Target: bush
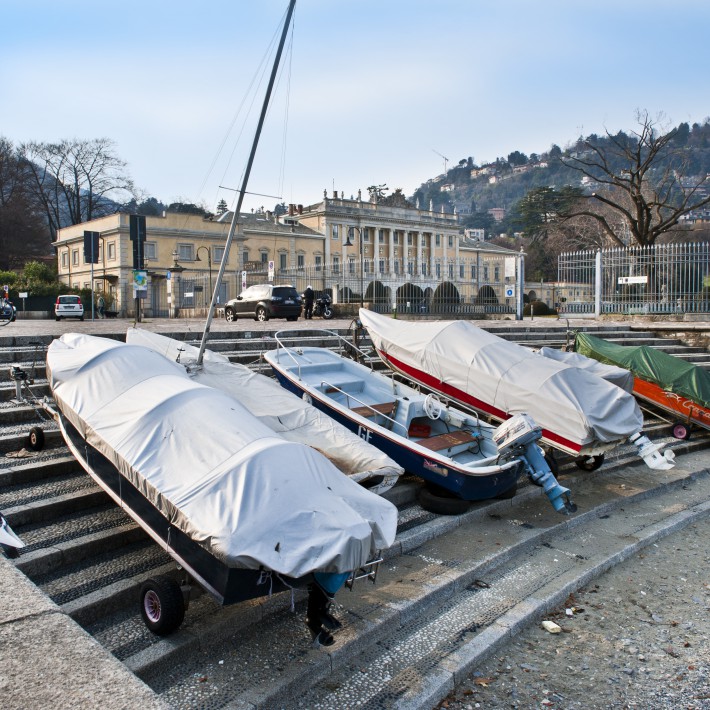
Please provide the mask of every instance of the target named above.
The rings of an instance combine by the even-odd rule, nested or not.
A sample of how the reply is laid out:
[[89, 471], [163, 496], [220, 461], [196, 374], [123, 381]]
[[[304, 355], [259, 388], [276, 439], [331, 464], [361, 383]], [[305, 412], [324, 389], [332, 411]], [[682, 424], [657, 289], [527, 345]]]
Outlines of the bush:
[[542, 301], [537, 300], [524, 305], [523, 314], [525, 316], [557, 316], [558, 314], [556, 309], [550, 307]]

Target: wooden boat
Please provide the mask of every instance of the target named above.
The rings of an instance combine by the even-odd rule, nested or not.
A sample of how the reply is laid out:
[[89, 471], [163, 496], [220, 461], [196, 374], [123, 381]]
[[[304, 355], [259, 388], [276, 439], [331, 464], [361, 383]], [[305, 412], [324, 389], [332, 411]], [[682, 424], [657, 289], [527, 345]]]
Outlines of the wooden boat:
[[548, 446], [575, 456], [579, 467], [591, 470], [601, 465], [604, 453], [628, 439], [637, 446], [639, 453], [650, 467], [658, 469], [672, 468], [672, 459], [658, 454], [659, 448], [642, 435], [643, 416], [633, 396], [609, 382], [589, 372], [546, 358], [464, 321], [398, 321], [361, 308], [359, 316], [381, 358], [388, 366], [416, 383], [449, 399], [499, 422], [526, 411], [542, 429], [542, 442]]
[[654, 406], [671, 416], [673, 435], [680, 439], [689, 439], [692, 427], [697, 426], [710, 430], [710, 373], [694, 364], [648, 346], [626, 346], [615, 344], [585, 333], [577, 333], [575, 337], [575, 351], [602, 363], [626, 369], [633, 374], [633, 394], [639, 399]]
[[[344, 476], [328, 459], [309, 446], [287, 441], [258, 420], [236, 400], [223, 391], [193, 382], [183, 367], [146, 348], [88, 335], [66, 334], [47, 348], [47, 372], [57, 409], [57, 419], [69, 449], [96, 483], [178, 562], [187, 573], [224, 605], [305, 584], [316, 574], [341, 575], [364, 567], [394, 541], [398, 513], [393, 505]], [[169, 633], [180, 624], [185, 610], [179, 584], [163, 579], [142, 592], [144, 620], [155, 633]]]
[[[524, 472], [541, 481], [555, 509], [563, 513], [573, 509], [567, 489], [558, 485], [535, 442], [541, 437], [539, 428], [524, 414], [511, 422], [511, 426], [494, 428], [475, 415], [445, 406], [433, 395], [425, 395], [385, 374], [376, 371], [327, 348], [309, 347], [286, 347], [283, 339], [289, 335], [285, 330], [275, 335], [279, 347], [263, 354], [282, 386], [302, 397], [386, 453], [406, 470], [428, 482], [430, 492], [443, 491], [464, 501], [489, 499], [515, 490], [518, 479]], [[344, 349], [352, 345], [332, 331], [321, 331], [340, 340]]]
[[374, 493], [381, 494], [391, 489], [404, 471], [402, 467], [384, 453], [306, 402], [283, 389], [274, 379], [255, 372], [215, 352], [205, 349], [202, 365], [197, 367], [198, 348], [183, 342], [141, 329], [133, 327], [127, 330], [126, 343], [147, 347], [182, 365], [193, 381], [220, 389], [236, 399], [256, 418], [286, 440], [309, 445], [321, 452], [344, 474]]

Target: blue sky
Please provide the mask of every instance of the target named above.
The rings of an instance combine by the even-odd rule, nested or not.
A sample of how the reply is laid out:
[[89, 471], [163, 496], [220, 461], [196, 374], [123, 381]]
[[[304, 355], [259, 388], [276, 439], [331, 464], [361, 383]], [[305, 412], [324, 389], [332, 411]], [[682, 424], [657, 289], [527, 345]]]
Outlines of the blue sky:
[[[248, 189], [303, 204], [319, 201], [325, 188], [350, 195], [375, 183], [412, 192], [421, 182], [443, 171], [443, 154], [451, 166], [469, 155], [480, 164], [516, 150], [538, 153], [591, 133], [633, 129], [637, 109], [664, 114], [669, 124], [701, 122], [709, 116], [710, 48], [706, 35], [710, 22], [710, 3], [706, 0], [537, 0], [297, 0], [293, 40], [262, 137]], [[0, 135], [14, 142], [110, 137], [139, 189], [165, 202], [182, 199], [214, 208], [220, 197], [232, 202], [234, 194], [218, 188], [239, 186], [265, 84], [247, 93], [285, 12], [287, 0], [121, 0], [0, 0], [0, 22], [4, 28], [0, 54]], [[275, 198], [247, 196], [245, 207], [274, 207]], [[250, 115], [244, 121], [245, 109], [255, 96]]]

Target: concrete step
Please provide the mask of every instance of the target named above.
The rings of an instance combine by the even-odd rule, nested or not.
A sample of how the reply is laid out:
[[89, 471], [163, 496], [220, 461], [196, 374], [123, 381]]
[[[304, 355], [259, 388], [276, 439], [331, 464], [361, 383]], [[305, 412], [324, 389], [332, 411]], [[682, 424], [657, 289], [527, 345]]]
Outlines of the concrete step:
[[[194, 703], [224, 708], [238, 699], [243, 707], [425, 707], [430, 708], [451, 689], [451, 668], [442, 664], [456, 652], [464, 653], [473, 640], [487, 648], [486, 628], [504, 629], [503, 637], [510, 635], [509, 614], [516, 609], [518, 625], [542, 612], [528, 601], [543, 601], [542, 594], [568, 593], [569, 584], [582, 584], [628, 546], [631, 538], [639, 539], [682, 509], [690, 516], [703, 514], [709, 484], [706, 475], [701, 490], [698, 475], [687, 472], [662, 477], [645, 474], [595, 475], [580, 496], [581, 512], [571, 519], [562, 518], [541, 502], [539, 492], [475, 510], [451, 520], [448, 532], [425, 539], [418, 528], [410, 538], [400, 538], [395, 557], [388, 556], [376, 584], [356, 587], [356, 593], [341, 592], [338, 600], [346, 606], [338, 613], [345, 624], [332, 648], [307, 650], [308, 638], [302, 621], [303, 603], [297, 603], [297, 616], [285, 609], [248, 626], [222, 624], [204, 617], [203, 628], [196, 626], [126, 659], [126, 663], [171, 705], [179, 705], [187, 692]], [[588, 541], [582, 553], [572, 551], [578, 540]], [[205, 677], [206, 683], [195, 686], [195, 676]], [[444, 670], [448, 682], [435, 683]], [[423, 693], [427, 701], [409, 701]], [[436, 698], [428, 691], [435, 686]]]

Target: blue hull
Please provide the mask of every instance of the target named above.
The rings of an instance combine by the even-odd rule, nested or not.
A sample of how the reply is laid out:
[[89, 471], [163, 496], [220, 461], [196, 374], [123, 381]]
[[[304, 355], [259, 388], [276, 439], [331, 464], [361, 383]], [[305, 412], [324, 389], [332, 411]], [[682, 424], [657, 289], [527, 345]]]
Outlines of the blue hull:
[[350, 417], [339, 409], [331, 406], [329, 398], [321, 397], [303, 387], [272, 367], [279, 383], [286, 389], [300, 397], [307, 393], [315, 407], [335, 420], [388, 455], [408, 472], [442, 488], [462, 499], [472, 501], [490, 499], [509, 491], [516, 483], [523, 471], [523, 465], [520, 461], [515, 465], [495, 473], [479, 474], [468, 473], [456, 467], [453, 461], [443, 462], [439, 459], [425, 455], [410, 447], [410, 442], [404, 437], [393, 435], [390, 431], [376, 425], [370, 426]]

